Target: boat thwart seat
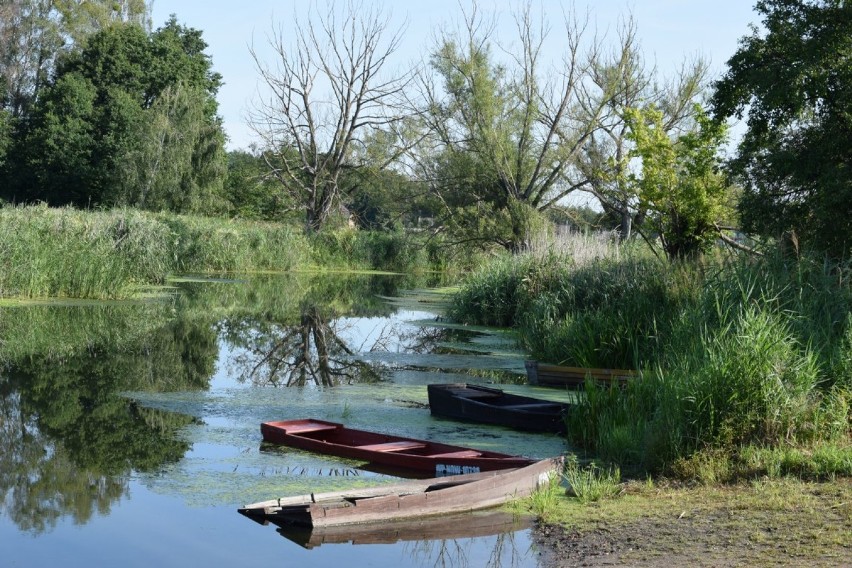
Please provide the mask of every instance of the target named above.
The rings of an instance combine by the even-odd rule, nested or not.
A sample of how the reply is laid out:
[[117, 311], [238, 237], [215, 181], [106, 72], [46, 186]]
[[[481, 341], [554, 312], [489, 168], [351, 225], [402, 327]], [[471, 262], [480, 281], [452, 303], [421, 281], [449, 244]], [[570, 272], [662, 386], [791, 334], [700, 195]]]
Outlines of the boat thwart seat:
[[286, 432], [292, 434], [297, 434], [324, 431], [329, 431], [338, 429], [338, 425], [333, 425], [317, 423], [303, 423], [305, 424], [288, 425], [286, 428]]
[[416, 449], [425, 448], [426, 444], [417, 442], [403, 441], [390, 442], [358, 446], [357, 447], [358, 449], [370, 451], [387, 452], [392, 452]]

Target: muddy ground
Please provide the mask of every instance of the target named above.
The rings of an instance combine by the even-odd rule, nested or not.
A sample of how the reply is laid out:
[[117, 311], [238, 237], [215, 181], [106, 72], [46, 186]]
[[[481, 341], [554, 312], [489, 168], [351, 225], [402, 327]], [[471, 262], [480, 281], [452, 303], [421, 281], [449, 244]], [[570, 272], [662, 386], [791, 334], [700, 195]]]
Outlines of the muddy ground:
[[852, 567], [852, 479], [809, 485], [798, 482], [757, 483], [723, 488], [634, 488], [626, 495], [609, 503], [587, 505], [571, 504], [561, 506], [556, 519], [539, 523], [534, 532], [542, 567], [597, 566], [675, 567], [684, 566], [718, 567], [739, 566]]

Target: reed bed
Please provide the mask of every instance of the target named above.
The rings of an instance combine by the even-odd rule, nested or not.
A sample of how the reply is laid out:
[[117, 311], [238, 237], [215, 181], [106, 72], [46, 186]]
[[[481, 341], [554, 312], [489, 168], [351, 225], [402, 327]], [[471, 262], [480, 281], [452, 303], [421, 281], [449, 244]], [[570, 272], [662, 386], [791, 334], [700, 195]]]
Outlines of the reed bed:
[[0, 297], [45, 298], [121, 299], [133, 297], [146, 287], [162, 285], [172, 275], [329, 270], [389, 270], [399, 272], [422, 272], [452, 265], [469, 266], [476, 258], [470, 254], [453, 257], [456, 252], [424, 234], [361, 231], [350, 229], [329, 230], [309, 237], [298, 227], [286, 224], [231, 220], [122, 209], [107, 211], [86, 211], [40, 206], [0, 206]]
[[164, 214], [152, 214], [129, 209], [106, 211], [88, 211], [40, 206], [5, 206], [0, 211], [0, 297], [45, 298], [121, 299], [133, 297], [146, 287], [163, 285], [169, 276], [191, 272], [212, 273], [288, 270], [309, 265], [310, 246], [301, 234], [286, 226]]
[[[450, 314], [460, 322], [515, 326], [532, 357], [550, 362], [581, 366], [640, 369], [641, 377], [623, 390], [589, 386], [570, 418], [569, 437], [574, 444], [605, 461], [618, 464], [628, 471], [677, 473], [686, 477], [727, 479], [758, 468], [773, 475], [783, 472], [819, 476], [852, 473], [852, 293], [849, 263], [834, 263], [808, 256], [796, 259], [774, 256], [669, 264], [641, 254], [623, 251], [578, 262], [568, 254], [525, 255], [500, 259], [471, 276], [455, 299]], [[777, 457], [782, 448], [799, 457], [813, 455], [813, 463], [793, 465], [797, 460]], [[763, 465], [744, 468], [742, 455], [762, 456]], [[820, 454], [808, 450], [820, 446]]]
[[431, 261], [429, 257], [430, 249], [421, 237], [403, 232], [375, 232], [354, 230], [350, 228], [344, 228], [318, 233], [311, 239], [313, 264], [327, 268], [350, 268], [366, 270], [383, 270], [401, 272], [410, 272], [429, 268]]
[[169, 256], [165, 254], [168, 232], [165, 227], [128, 212], [115, 212], [99, 214], [83, 213], [69, 209], [51, 209], [45, 206], [30, 207], [2, 207], [0, 211], [0, 295], [31, 298], [66, 297], [103, 299], [128, 297], [142, 284], [163, 282], [170, 269]]
[[173, 271], [180, 274], [193, 272], [216, 273], [266, 271], [286, 271], [311, 267], [311, 249], [308, 240], [301, 231], [289, 225], [248, 221], [238, 221], [201, 217], [181, 216], [170, 214], [159, 214], [155, 218], [169, 229], [172, 238], [171, 245], [174, 262]]

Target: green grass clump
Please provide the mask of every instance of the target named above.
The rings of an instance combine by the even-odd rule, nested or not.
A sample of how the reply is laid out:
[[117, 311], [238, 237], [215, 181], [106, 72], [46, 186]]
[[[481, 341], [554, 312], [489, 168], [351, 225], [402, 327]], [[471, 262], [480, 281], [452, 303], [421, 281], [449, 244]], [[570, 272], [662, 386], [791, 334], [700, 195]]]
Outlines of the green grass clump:
[[725, 452], [718, 450], [704, 450], [676, 460], [670, 469], [678, 478], [696, 481], [705, 485], [713, 485], [721, 483], [734, 483], [742, 480], [795, 478], [800, 480], [817, 481], [831, 480], [838, 476], [852, 477], [852, 445], [845, 443], [820, 442], [806, 446], [782, 445], [778, 446], [752, 445], [739, 447], [733, 452]]
[[545, 522], [551, 521], [558, 505], [558, 501], [563, 492], [561, 488], [561, 476], [554, 473], [549, 478], [546, 483], [541, 484], [529, 495], [528, 502], [530, 511], [537, 517]]
[[575, 460], [570, 460], [567, 464], [563, 476], [568, 485], [567, 494], [574, 497], [581, 503], [585, 504], [615, 497], [621, 492], [621, 470], [616, 466], [603, 467], [593, 463], [583, 467]]

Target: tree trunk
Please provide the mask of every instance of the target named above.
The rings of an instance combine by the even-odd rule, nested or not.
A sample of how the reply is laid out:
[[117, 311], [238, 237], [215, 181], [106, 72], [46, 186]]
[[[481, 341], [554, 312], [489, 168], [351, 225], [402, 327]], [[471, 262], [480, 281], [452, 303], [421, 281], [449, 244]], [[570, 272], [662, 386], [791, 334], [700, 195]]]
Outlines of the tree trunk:
[[622, 242], [629, 240], [632, 234], [633, 216], [627, 207], [625, 207], [620, 210], [621, 219], [619, 227], [619, 240]]

